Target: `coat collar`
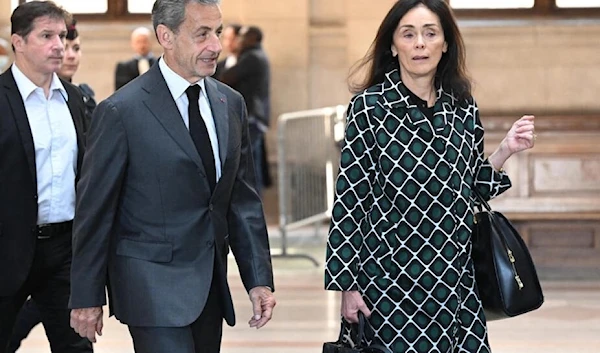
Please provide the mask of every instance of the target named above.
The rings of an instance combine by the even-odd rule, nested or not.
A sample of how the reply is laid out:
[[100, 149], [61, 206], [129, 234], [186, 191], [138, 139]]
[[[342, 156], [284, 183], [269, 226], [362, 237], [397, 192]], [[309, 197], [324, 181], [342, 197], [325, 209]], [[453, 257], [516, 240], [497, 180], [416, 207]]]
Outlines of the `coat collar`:
[[436, 102], [434, 106], [434, 116], [433, 120], [429, 120], [414, 103], [411, 97], [411, 93], [403, 83], [398, 68], [386, 73], [384, 81], [382, 85], [382, 93], [379, 102], [387, 111], [401, 119], [407, 117], [411, 123], [429, 134], [442, 134], [448, 129], [446, 128], [452, 121], [454, 117], [454, 111], [458, 100], [449, 92], [445, 91], [441, 85], [437, 90], [437, 95]]

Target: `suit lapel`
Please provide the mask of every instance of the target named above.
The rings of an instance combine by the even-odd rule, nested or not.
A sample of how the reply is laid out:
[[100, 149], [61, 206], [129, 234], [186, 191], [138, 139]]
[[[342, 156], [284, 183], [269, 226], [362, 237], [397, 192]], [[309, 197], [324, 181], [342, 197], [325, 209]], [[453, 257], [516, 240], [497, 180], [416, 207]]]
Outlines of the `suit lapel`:
[[168, 133], [183, 150], [197, 165], [204, 174], [204, 168], [200, 157], [189, 132], [177, 107], [175, 102], [161, 73], [158, 65], [153, 65], [148, 72], [143, 78], [146, 78], [142, 84], [142, 89], [149, 93], [143, 100], [149, 111], [159, 122]]
[[24, 103], [17, 86], [12, 72], [9, 68], [2, 76], [2, 83], [6, 90], [7, 101], [10, 106], [14, 120], [18, 129], [25, 153], [30, 172], [35, 183], [37, 179], [35, 160], [35, 149], [31, 130], [27, 116]]
[[226, 96], [221, 93], [214, 82], [211, 78], [205, 78], [205, 85], [215, 125], [217, 132], [219, 150], [219, 154], [221, 162], [222, 169], [226, 160], [227, 154], [229, 130], [228, 108]]

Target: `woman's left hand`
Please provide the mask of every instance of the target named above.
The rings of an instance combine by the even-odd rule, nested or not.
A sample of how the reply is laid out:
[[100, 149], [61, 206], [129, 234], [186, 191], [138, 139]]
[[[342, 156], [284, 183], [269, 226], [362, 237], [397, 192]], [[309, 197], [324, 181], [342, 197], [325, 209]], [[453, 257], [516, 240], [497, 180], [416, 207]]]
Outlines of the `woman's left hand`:
[[535, 142], [536, 136], [534, 126], [534, 121], [535, 117], [532, 115], [524, 115], [512, 125], [503, 141], [504, 146], [509, 153], [513, 154], [533, 147]]

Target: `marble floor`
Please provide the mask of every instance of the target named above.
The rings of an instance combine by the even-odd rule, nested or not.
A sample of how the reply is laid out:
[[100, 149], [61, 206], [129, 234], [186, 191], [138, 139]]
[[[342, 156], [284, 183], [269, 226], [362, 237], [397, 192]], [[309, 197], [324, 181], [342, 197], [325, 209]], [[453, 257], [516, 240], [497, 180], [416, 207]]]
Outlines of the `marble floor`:
[[[324, 235], [314, 235], [310, 232], [291, 234], [290, 243], [295, 251], [311, 254], [322, 264], [318, 268], [308, 261], [300, 259], [274, 258], [277, 306], [273, 320], [261, 330], [250, 329], [246, 323], [251, 315], [251, 308], [232, 259], [229, 276], [235, 302], [238, 324], [233, 328], [225, 327], [222, 353], [320, 353], [323, 341], [335, 340], [339, 326], [339, 294], [322, 290]], [[542, 280], [547, 302], [538, 311], [512, 319], [489, 323], [490, 339], [494, 353], [600, 353], [600, 281], [596, 279], [569, 280], [567, 275], [559, 279]], [[104, 333], [95, 347], [96, 353], [120, 353], [133, 352], [128, 330], [113, 318], [106, 318]], [[42, 353], [50, 352], [42, 327], [37, 326], [18, 352], [25, 353]], [[278, 249], [278, 229], [271, 228], [272, 248]]]

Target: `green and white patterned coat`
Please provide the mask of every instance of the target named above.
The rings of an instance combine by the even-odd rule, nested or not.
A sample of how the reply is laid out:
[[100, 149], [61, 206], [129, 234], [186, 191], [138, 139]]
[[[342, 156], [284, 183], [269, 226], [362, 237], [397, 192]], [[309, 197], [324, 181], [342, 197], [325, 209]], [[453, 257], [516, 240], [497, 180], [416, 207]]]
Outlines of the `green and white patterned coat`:
[[369, 341], [387, 346], [394, 353], [417, 352], [421, 353], [444, 352], [490, 352], [485, 319], [475, 285], [471, 251], [471, 235], [473, 223], [473, 206], [470, 192], [475, 186], [485, 198], [492, 198], [511, 187], [507, 174], [495, 171], [483, 154], [483, 130], [476, 105], [472, 99], [460, 102], [442, 88], [438, 89], [433, 120], [428, 119], [409, 99], [410, 93], [401, 81], [398, 69], [388, 73], [384, 82], [367, 89], [353, 98], [348, 109], [346, 132], [327, 247], [325, 278], [325, 289], [340, 291], [359, 290], [373, 314], [368, 321], [374, 334]]

